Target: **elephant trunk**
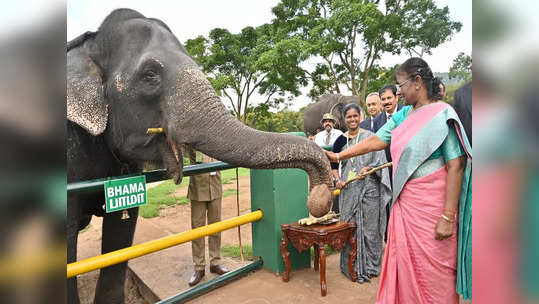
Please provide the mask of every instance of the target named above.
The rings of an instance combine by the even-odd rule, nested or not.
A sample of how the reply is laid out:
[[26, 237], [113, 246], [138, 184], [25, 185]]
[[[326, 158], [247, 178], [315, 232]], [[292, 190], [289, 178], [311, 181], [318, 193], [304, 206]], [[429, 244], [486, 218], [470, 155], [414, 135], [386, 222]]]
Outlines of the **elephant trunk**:
[[[166, 111], [171, 115], [167, 125], [167, 134], [173, 140], [179, 143], [185, 143], [210, 156], [225, 162], [242, 167], [257, 169], [296, 168], [303, 169], [309, 175], [311, 192], [308, 203], [312, 214], [319, 217], [327, 212], [331, 206], [332, 196], [330, 190], [332, 186], [331, 170], [329, 162], [322, 149], [312, 142], [304, 138], [297, 136], [259, 131], [248, 127], [239, 121], [227, 110], [202, 72], [195, 67], [181, 70], [179, 74], [178, 84], [171, 92]], [[313, 210], [312, 206], [317, 206], [318, 210]]]

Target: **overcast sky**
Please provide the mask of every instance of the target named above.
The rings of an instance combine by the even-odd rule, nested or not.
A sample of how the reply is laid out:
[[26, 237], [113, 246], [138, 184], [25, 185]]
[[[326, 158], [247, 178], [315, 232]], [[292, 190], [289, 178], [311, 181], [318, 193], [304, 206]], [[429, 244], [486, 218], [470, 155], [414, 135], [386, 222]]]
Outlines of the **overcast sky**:
[[[86, 31], [95, 31], [103, 20], [113, 9], [125, 7], [134, 9], [146, 16], [160, 19], [166, 23], [181, 42], [194, 38], [200, 35], [208, 36], [209, 31], [217, 27], [225, 28], [233, 33], [237, 33], [246, 26], [257, 26], [270, 22], [274, 18], [270, 9], [278, 4], [279, 0], [251, 0], [207, 1], [201, 0], [197, 1], [131, 0], [96, 0], [92, 1], [80, 0], [68, 0], [67, 5], [67, 41], [71, 40]], [[423, 56], [434, 72], [447, 72], [458, 53], [462, 51], [471, 55], [472, 45], [472, 3], [468, 0], [434, 0], [440, 6], [449, 6], [452, 20], [460, 21], [463, 25], [461, 31], [452, 37], [451, 41], [445, 43], [434, 49], [431, 56]], [[381, 64], [385, 67], [404, 62], [409, 55], [393, 56], [387, 55], [382, 57]]]

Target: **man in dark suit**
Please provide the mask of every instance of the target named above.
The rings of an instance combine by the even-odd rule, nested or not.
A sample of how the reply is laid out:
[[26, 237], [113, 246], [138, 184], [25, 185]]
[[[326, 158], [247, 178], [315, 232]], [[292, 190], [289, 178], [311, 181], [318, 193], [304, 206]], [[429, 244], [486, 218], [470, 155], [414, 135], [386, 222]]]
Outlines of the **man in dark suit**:
[[369, 117], [360, 123], [360, 128], [375, 132], [374, 131], [374, 120], [377, 115], [382, 111], [382, 107], [380, 98], [378, 92], [373, 92], [369, 94], [368, 94], [366, 98], [367, 113], [368, 112], [369, 113]]
[[[396, 85], [391, 84], [383, 86], [379, 93], [384, 111], [379, 114], [374, 120], [374, 132], [377, 132], [391, 117], [393, 115], [402, 108], [402, 105], [398, 104], [398, 98]], [[387, 161], [391, 161], [390, 149], [388, 146], [385, 150]], [[389, 167], [390, 174], [390, 178], [392, 181], [392, 167]]]
[[[379, 114], [374, 121], [374, 132], [378, 131], [394, 114], [402, 108], [402, 105], [398, 104], [397, 87], [392, 84], [388, 84], [380, 89], [379, 93], [384, 111]], [[390, 152], [390, 145], [385, 150], [386, 157], [388, 162], [391, 162], [392, 160]], [[387, 217], [389, 220], [390, 214], [389, 203], [386, 208]], [[390, 179], [393, 188], [392, 179], [392, 167], [389, 167]], [[384, 238], [387, 242], [387, 225], [386, 228], [386, 232]]]
[[454, 99], [454, 108], [460, 119], [462, 123], [466, 133], [468, 139], [471, 147], [472, 145], [472, 82], [470, 81], [463, 85], [455, 92]]

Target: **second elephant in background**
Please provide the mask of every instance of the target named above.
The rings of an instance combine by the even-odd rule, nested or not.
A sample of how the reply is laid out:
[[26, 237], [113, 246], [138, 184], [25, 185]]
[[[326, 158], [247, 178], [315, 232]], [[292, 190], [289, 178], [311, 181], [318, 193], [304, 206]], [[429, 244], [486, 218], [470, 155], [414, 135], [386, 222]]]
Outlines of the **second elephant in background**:
[[304, 131], [308, 137], [310, 135], [315, 135], [318, 131], [322, 129], [320, 122], [325, 113], [331, 113], [336, 119], [335, 125], [334, 127], [344, 132], [347, 130], [342, 115], [342, 110], [346, 104], [355, 103], [361, 107], [360, 98], [356, 96], [345, 96], [341, 94], [322, 94], [316, 102], [309, 105], [304, 113]]

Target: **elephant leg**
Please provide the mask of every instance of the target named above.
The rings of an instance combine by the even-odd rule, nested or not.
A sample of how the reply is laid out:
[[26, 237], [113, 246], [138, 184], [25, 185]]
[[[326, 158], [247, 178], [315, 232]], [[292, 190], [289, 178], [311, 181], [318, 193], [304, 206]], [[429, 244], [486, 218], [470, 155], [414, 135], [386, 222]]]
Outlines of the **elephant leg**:
[[[72, 201], [68, 201], [67, 210], [67, 264], [72, 263], [76, 261], [77, 257], [77, 241], [80, 222], [78, 208], [78, 202]], [[77, 282], [77, 276], [67, 279], [67, 303], [72, 304], [77, 304], [80, 302], [78, 293]]]
[[[132, 245], [138, 213], [138, 208], [128, 209], [130, 219], [121, 220], [122, 211], [105, 214], [103, 219], [102, 246], [102, 254], [130, 246]], [[103, 303], [111, 304], [116, 303], [124, 303], [124, 292], [127, 266], [127, 262], [126, 262], [101, 269], [96, 289], [94, 303], [100, 304]]]

